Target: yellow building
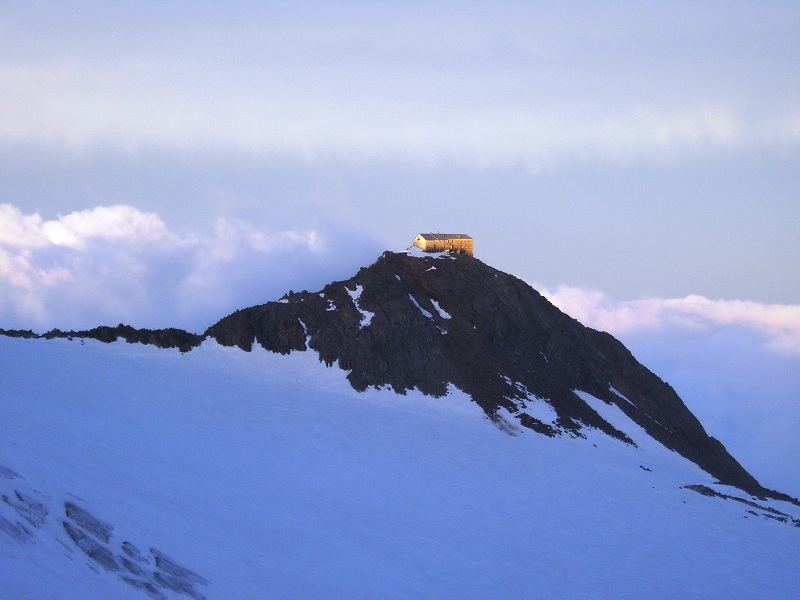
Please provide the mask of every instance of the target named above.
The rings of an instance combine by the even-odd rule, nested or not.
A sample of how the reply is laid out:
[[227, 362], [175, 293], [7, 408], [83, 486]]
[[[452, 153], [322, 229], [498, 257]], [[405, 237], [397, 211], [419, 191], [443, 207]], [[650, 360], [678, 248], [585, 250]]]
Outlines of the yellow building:
[[470, 236], [463, 234], [421, 233], [420, 233], [413, 239], [413, 245], [426, 252], [449, 252], [466, 254], [473, 257], [473, 240]]

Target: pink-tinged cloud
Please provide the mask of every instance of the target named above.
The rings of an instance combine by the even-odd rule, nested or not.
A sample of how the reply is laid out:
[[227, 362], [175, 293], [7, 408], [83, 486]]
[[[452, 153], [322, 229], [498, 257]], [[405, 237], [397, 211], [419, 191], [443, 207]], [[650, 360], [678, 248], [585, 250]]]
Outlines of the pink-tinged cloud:
[[562, 285], [553, 290], [541, 289], [542, 293], [554, 304], [562, 310], [588, 326], [620, 335], [681, 329], [690, 331], [705, 332], [727, 326], [745, 329], [757, 334], [763, 339], [766, 347], [774, 351], [800, 356], [800, 305], [765, 304], [751, 301], [731, 300], [714, 300], [695, 295], [674, 299], [648, 298], [626, 301], [616, 300], [597, 290], [590, 290]]

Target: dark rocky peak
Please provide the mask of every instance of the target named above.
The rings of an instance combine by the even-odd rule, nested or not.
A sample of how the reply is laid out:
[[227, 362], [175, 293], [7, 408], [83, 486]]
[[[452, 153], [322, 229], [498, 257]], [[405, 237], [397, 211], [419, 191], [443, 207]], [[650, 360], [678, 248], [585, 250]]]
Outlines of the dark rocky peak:
[[[642, 365], [612, 335], [587, 328], [556, 308], [526, 283], [466, 255], [420, 255], [386, 252], [373, 265], [363, 268], [349, 280], [331, 283], [319, 292], [290, 292], [279, 301], [239, 310], [208, 329], [206, 334], [224, 345], [236, 345], [249, 352], [254, 342], [273, 352], [314, 350], [322, 361], [348, 371], [347, 378], [356, 390], [386, 386], [402, 394], [413, 387], [430, 396], [444, 396], [451, 385], [469, 394], [495, 424], [512, 432], [522, 427], [548, 435], [583, 436], [584, 427], [596, 428], [627, 443], [634, 443], [600, 416], [579, 394], [584, 392], [618, 408], [659, 442], [692, 461], [722, 481], [759, 495], [783, 496], [763, 488], [717, 441], [708, 435], [672, 388]], [[542, 418], [542, 403], [554, 417]]]

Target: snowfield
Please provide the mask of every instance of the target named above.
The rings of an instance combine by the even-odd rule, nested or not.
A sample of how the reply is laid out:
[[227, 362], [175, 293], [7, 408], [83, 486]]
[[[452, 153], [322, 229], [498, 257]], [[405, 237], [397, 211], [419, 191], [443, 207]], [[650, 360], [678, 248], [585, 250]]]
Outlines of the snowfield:
[[[382, 390], [355, 393], [339, 368], [326, 368], [311, 351], [280, 356], [259, 349], [249, 354], [208, 341], [188, 354], [121, 342], [0, 339], [0, 423], [0, 599], [292, 598], [454, 598], [800, 598], [800, 529], [792, 524], [800, 510], [786, 503], [753, 499], [734, 489], [716, 485], [708, 473], [651, 440], [618, 409], [585, 397], [638, 443], [638, 449], [591, 430], [582, 438], [550, 438], [525, 430], [511, 436], [497, 427], [458, 389], [439, 399]], [[706, 496], [682, 486], [699, 484], [753, 503]]]

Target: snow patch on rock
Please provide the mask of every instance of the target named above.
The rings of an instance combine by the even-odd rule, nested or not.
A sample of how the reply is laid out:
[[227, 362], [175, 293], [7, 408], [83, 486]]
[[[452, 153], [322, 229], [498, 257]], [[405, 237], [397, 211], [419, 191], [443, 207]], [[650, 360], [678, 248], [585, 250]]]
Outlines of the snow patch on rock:
[[421, 313], [428, 319], [433, 320], [433, 314], [427, 310], [423, 308], [412, 294], [408, 294], [408, 297]]
[[433, 299], [431, 299], [432, 304], [442, 319], [448, 320], [452, 318], [450, 314], [443, 310], [437, 301]]
[[351, 290], [345, 287], [345, 289], [352, 300], [357, 310], [361, 313], [362, 317], [360, 324], [360, 329], [369, 326], [376, 313], [368, 311], [361, 308], [360, 303], [360, 298], [363, 291], [363, 286], [357, 285], [355, 290]]

